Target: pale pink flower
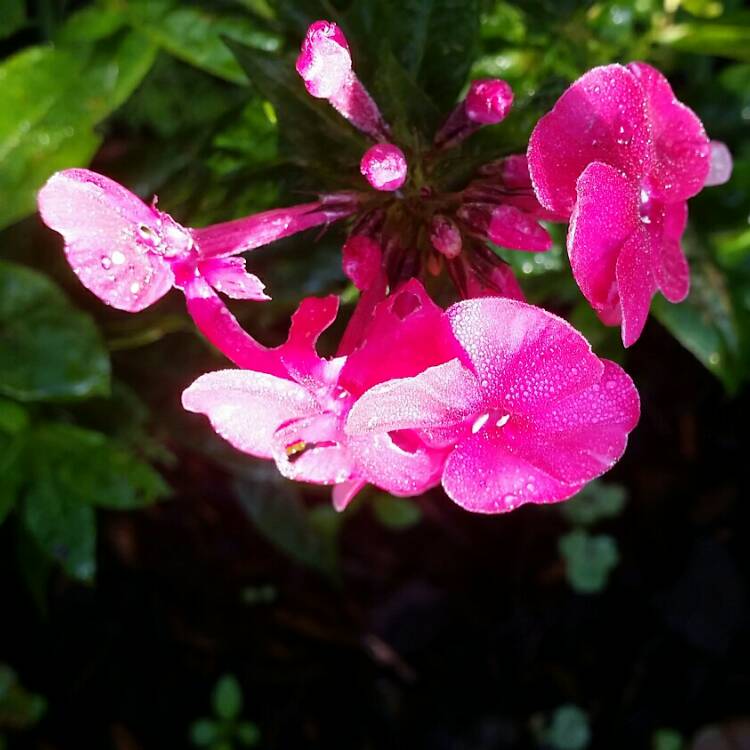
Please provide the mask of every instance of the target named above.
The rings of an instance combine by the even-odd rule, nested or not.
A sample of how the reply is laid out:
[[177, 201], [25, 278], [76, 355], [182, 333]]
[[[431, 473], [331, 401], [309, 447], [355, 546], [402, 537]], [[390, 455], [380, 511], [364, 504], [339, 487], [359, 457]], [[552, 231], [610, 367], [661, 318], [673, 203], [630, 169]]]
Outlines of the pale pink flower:
[[[494, 513], [511, 510], [525, 503], [557, 502], [573, 495], [586, 483], [609, 469], [623, 454], [628, 435], [639, 419], [639, 399], [632, 381], [616, 364], [597, 358], [584, 338], [564, 320], [538, 308], [506, 298], [471, 299], [454, 305], [445, 313], [461, 349], [459, 356], [414, 376], [391, 380], [372, 387], [358, 399], [347, 416], [345, 431], [367, 481], [388, 470], [390, 456], [382, 447], [395, 440], [413, 455], [415, 464], [421, 466], [423, 453], [444, 454], [441, 483], [449, 496], [462, 507], [475, 512]], [[402, 461], [402, 471], [409, 471], [407, 460]]]
[[541, 205], [555, 213], [572, 216], [567, 243], [573, 274], [584, 295], [606, 324], [622, 324], [623, 343], [628, 347], [638, 339], [646, 321], [652, 297], [659, 290], [671, 303], [683, 300], [689, 292], [689, 270], [680, 242], [687, 218], [686, 200], [701, 190], [708, 178], [711, 149], [701, 122], [689, 108], [677, 100], [667, 80], [654, 68], [638, 61], [627, 66], [613, 65], [592, 69], [568, 88], [551, 111], [540, 120], [530, 138], [528, 160], [535, 189]]

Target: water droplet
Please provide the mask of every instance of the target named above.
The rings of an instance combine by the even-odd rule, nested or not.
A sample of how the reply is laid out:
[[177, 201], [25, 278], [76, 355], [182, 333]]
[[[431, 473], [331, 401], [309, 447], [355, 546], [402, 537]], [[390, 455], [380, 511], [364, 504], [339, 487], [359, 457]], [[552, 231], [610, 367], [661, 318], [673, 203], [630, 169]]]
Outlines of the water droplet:
[[126, 259], [124, 254], [118, 250], [115, 250], [111, 256], [111, 260], [113, 264], [118, 265], [122, 265]]
[[489, 412], [481, 415], [476, 419], [471, 428], [472, 434], [478, 433], [484, 426], [487, 422], [489, 418]]
[[502, 416], [497, 420], [496, 425], [498, 428], [502, 428], [508, 422], [510, 418], [510, 414], [506, 414]]
[[130, 286], [130, 290], [132, 294], [137, 294], [141, 287], [140, 283], [136, 282], [133, 282]]
[[487, 388], [488, 386], [488, 381], [485, 379], [481, 381], [481, 387], [483, 388]]
[[107, 270], [111, 267], [112, 263], [112, 260], [107, 256], [102, 256], [101, 259], [101, 265], [103, 269]]

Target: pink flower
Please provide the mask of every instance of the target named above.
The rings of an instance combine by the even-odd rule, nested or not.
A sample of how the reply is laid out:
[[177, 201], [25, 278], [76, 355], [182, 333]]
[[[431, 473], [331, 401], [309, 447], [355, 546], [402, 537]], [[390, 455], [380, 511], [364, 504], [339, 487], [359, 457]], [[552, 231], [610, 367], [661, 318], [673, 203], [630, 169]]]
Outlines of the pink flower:
[[377, 449], [390, 438], [405, 446], [424, 446], [445, 456], [441, 479], [445, 491], [457, 503], [468, 510], [486, 513], [506, 512], [524, 503], [556, 502], [572, 496], [586, 483], [609, 469], [623, 454], [628, 435], [639, 419], [639, 399], [632, 381], [616, 364], [596, 358], [585, 339], [566, 322], [540, 309], [509, 299], [490, 298], [461, 301], [445, 313], [462, 351], [458, 357], [408, 378], [394, 379], [375, 386], [361, 396], [349, 412], [345, 429], [355, 453], [363, 445], [364, 456], [357, 455], [366, 479], [377, 476], [388, 467], [389, 456]]
[[343, 428], [347, 414], [358, 397], [374, 385], [388, 379], [415, 375], [432, 365], [448, 361], [456, 355], [457, 347], [442, 311], [429, 298], [415, 279], [374, 307], [352, 350], [326, 361], [314, 351], [318, 337], [336, 318], [337, 298], [305, 299], [293, 318], [289, 338], [284, 345], [267, 351], [280, 365], [272, 374], [251, 369], [218, 371], [201, 376], [183, 393], [184, 408], [208, 416], [215, 431], [239, 450], [260, 458], [273, 458], [283, 476], [300, 481], [339, 486], [333, 496], [338, 507], [343, 507], [366, 481], [358, 457], [367, 456], [367, 443], [377, 441], [379, 454], [389, 457], [379, 474], [366, 478], [385, 490], [399, 494], [418, 494], [439, 480], [440, 458], [424, 447], [406, 453], [401, 446], [379, 436], [358, 440], [356, 457]]
[[355, 202], [348, 196], [342, 196], [341, 201], [318, 202], [269, 211], [241, 219], [198, 229], [184, 228], [168, 214], [146, 204], [125, 188], [106, 177], [85, 169], [69, 169], [53, 175], [39, 192], [38, 203], [42, 218], [48, 226], [63, 235], [68, 263], [84, 285], [111, 307], [135, 313], [155, 303], [175, 285], [186, 294], [189, 311], [207, 338], [238, 364], [246, 363], [242, 352], [253, 345], [224, 304], [216, 295], [217, 291], [235, 299], [266, 300], [263, 284], [257, 277], [246, 272], [244, 259], [233, 256], [303, 230], [333, 221], [354, 212]]
[[638, 339], [647, 318], [651, 300], [658, 289], [671, 302], [682, 301], [689, 291], [689, 271], [680, 243], [687, 216], [686, 200], [702, 190], [709, 172], [710, 144], [698, 116], [676, 99], [667, 80], [651, 66], [636, 62], [627, 66], [613, 65], [592, 69], [571, 85], [548, 114], [540, 120], [531, 136], [528, 152], [530, 171], [539, 201], [548, 210], [571, 217], [568, 246], [572, 270], [582, 292], [606, 324], [622, 324], [623, 344], [628, 347]]
[[321, 19], [310, 26], [303, 41], [296, 65], [297, 71], [303, 79], [307, 90], [313, 97], [326, 99], [337, 111], [357, 128], [377, 140], [386, 140], [389, 135], [389, 130], [376, 104], [352, 69], [352, 61], [348, 43], [341, 29], [334, 23]]

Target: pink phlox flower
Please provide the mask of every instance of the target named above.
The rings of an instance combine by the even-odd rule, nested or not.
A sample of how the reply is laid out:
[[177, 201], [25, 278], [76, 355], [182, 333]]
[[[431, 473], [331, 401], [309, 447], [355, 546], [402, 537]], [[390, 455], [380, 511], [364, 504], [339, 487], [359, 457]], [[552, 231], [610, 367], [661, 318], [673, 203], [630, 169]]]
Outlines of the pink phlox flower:
[[709, 175], [711, 147], [699, 118], [686, 106], [677, 100], [665, 76], [646, 63], [634, 62], [627, 66], [613, 65], [592, 69], [572, 84], [537, 125], [529, 142], [528, 159], [535, 190], [542, 205], [551, 211], [571, 217], [567, 244], [573, 273], [582, 292], [605, 324], [622, 324], [622, 342], [628, 347], [638, 339], [647, 319], [651, 299], [658, 290], [671, 302], [683, 301], [689, 290], [689, 270], [680, 242], [687, 218], [686, 201], [702, 189]]
[[[374, 385], [390, 378], [409, 376], [456, 356], [456, 349], [443, 312], [430, 300], [419, 282], [414, 279], [376, 305], [355, 346], [347, 354], [328, 359], [317, 356], [316, 339], [336, 318], [337, 298], [305, 299], [293, 317], [288, 342], [268, 351], [280, 365], [274, 373], [251, 369], [218, 371], [201, 376], [182, 394], [185, 409], [207, 415], [215, 431], [239, 450], [261, 458], [273, 458], [283, 476], [300, 481], [340, 486], [333, 492], [336, 505], [341, 509], [368, 480], [391, 492], [417, 494], [438, 481], [440, 458], [423, 449], [418, 467], [409, 451], [404, 471], [403, 447], [377, 437], [378, 450], [391, 454], [390, 462], [378, 476], [364, 475], [343, 428], [346, 416], [358, 397]], [[357, 440], [357, 457], [366, 456], [369, 438]]]
[[584, 338], [565, 321], [541, 309], [509, 299], [489, 298], [462, 301], [445, 312], [453, 333], [461, 348], [459, 356], [410, 377], [393, 379], [371, 388], [356, 401], [347, 418], [345, 429], [355, 453], [361, 439], [367, 458], [358, 457], [367, 478], [388, 470], [389, 455], [372, 450], [377, 435], [382, 440], [408, 434], [415, 444], [429, 447], [434, 453], [445, 452], [440, 479], [446, 492], [459, 505], [474, 512], [495, 513], [511, 510], [522, 504], [556, 502], [574, 495], [584, 484], [608, 470], [623, 454], [629, 433], [639, 420], [639, 399], [632, 381], [616, 364], [597, 358]]
[[154, 204], [149, 205], [113, 180], [86, 169], [70, 169], [54, 174], [39, 192], [38, 199], [40, 213], [45, 223], [64, 237], [66, 256], [73, 270], [86, 287], [110, 306], [130, 312], [138, 312], [155, 303], [174, 286], [184, 291], [191, 314], [202, 332], [221, 350], [238, 364], [245, 364], [242, 353], [252, 346], [237, 322], [217, 295], [216, 291], [236, 299], [267, 300], [262, 281], [245, 270], [245, 260], [235, 255], [300, 231], [327, 223], [351, 214], [356, 208], [356, 198], [346, 193], [337, 201], [330, 195], [326, 200], [261, 213], [246, 218], [198, 229], [183, 227]]
[[335, 23], [319, 19], [308, 28], [296, 63], [296, 69], [302, 78], [308, 92], [313, 96], [325, 99], [346, 119], [354, 126], [376, 140], [381, 141], [388, 139], [390, 131], [374, 101], [354, 72], [348, 43], [342, 31]]
[[501, 79], [480, 79], [472, 82], [465, 98], [455, 107], [437, 133], [434, 140], [435, 146], [439, 148], [450, 148], [463, 141], [483, 126], [497, 124], [503, 121], [510, 111], [513, 103], [513, 92], [511, 86]]

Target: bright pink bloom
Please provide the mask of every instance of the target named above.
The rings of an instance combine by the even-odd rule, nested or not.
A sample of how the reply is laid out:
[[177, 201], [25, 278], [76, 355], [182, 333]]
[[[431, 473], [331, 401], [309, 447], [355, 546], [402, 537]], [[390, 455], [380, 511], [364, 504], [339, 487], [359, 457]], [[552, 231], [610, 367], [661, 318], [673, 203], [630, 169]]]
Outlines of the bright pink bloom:
[[435, 136], [435, 145], [442, 148], [454, 146], [464, 140], [483, 126], [500, 123], [509, 114], [513, 101], [513, 92], [509, 84], [501, 79], [481, 79], [473, 81], [465, 99], [458, 104]]
[[189, 311], [206, 337], [238, 364], [246, 364], [243, 353], [252, 348], [252, 343], [215, 292], [237, 299], [265, 300], [264, 285], [257, 277], [246, 272], [244, 258], [230, 257], [306, 229], [328, 223], [354, 212], [356, 205], [350, 196], [344, 196], [341, 203], [329, 200], [269, 211], [241, 219], [198, 229], [183, 228], [168, 214], [146, 204], [125, 188], [108, 178], [85, 169], [70, 169], [54, 174], [39, 192], [38, 199], [40, 213], [45, 223], [64, 237], [66, 256], [73, 270], [85, 286], [110, 306], [130, 312], [138, 312], [153, 304], [175, 285], [186, 294]]
[[402, 187], [407, 177], [408, 165], [404, 154], [397, 146], [385, 143], [373, 145], [363, 156], [360, 163], [360, 171], [372, 187], [380, 191], [395, 191]]
[[389, 130], [376, 104], [352, 69], [352, 60], [348, 43], [341, 29], [334, 23], [322, 19], [309, 26], [295, 67], [304, 81], [307, 91], [313, 96], [326, 99], [337, 111], [357, 128], [377, 140], [386, 140]]
[[335, 494], [337, 506], [342, 507], [365, 482], [360, 460], [368, 455], [368, 443], [377, 443], [377, 453], [390, 458], [377, 477], [366, 476], [384, 490], [400, 494], [418, 494], [438, 481], [441, 457], [423, 446], [407, 451], [401, 444], [379, 436], [357, 440], [356, 457], [343, 428], [350, 407], [363, 392], [386, 379], [414, 376], [425, 368], [454, 358], [458, 350], [443, 312], [429, 298], [415, 279], [374, 307], [355, 347], [345, 354], [326, 361], [314, 352], [318, 337], [336, 318], [337, 298], [305, 299], [293, 319], [288, 341], [280, 347], [266, 350], [280, 365], [272, 374], [251, 369], [218, 371], [201, 376], [183, 393], [183, 404], [188, 410], [207, 415], [217, 433], [240, 450], [261, 458], [274, 458], [281, 473], [292, 480], [343, 486]]
[[701, 190], [709, 173], [709, 142], [699, 118], [676, 98], [668, 82], [657, 70], [643, 63], [632, 63], [627, 66], [613, 65], [592, 69], [568, 88], [551, 111], [540, 120], [530, 138], [528, 157], [531, 174], [540, 203], [551, 212], [571, 216], [568, 246], [572, 269], [581, 290], [605, 323], [622, 325], [623, 344], [630, 346], [639, 336], [646, 321], [651, 300], [658, 289], [672, 302], [682, 301], [689, 291], [689, 270], [679, 242], [688, 216], [685, 201]]
[[564, 320], [533, 306], [507, 299], [489, 298], [463, 301], [446, 312], [453, 333], [464, 351], [458, 357], [414, 376], [385, 382], [367, 391], [350, 410], [345, 429], [356, 455], [361, 440], [367, 455], [360, 460], [366, 480], [388, 470], [389, 455], [377, 451], [381, 441], [399, 439], [403, 445], [425, 446], [445, 456], [441, 479], [444, 489], [455, 502], [468, 510], [486, 513], [506, 512], [524, 503], [556, 502], [572, 496], [586, 483], [609, 469], [624, 452], [628, 434], [639, 420], [639, 398], [631, 380], [616, 364], [596, 358], [585, 339]]

